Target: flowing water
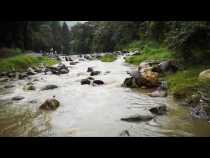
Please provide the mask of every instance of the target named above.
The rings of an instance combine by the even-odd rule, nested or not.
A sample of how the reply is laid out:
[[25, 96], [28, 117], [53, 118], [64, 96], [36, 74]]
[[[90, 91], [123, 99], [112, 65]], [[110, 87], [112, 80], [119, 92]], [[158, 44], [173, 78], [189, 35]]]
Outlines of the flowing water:
[[[152, 98], [146, 95], [145, 91], [120, 87], [124, 80], [129, 75], [125, 72], [136, 68], [124, 63], [123, 57], [119, 57], [116, 61], [109, 63], [105, 63], [98, 60], [88, 61], [81, 61], [76, 65], [70, 67], [70, 73], [58, 76], [50, 74], [39, 74], [32, 76], [32, 80], [37, 78], [39, 81], [34, 82], [36, 89], [35, 91], [24, 91], [23, 87], [30, 80], [23, 80], [11, 81], [8, 83], [1, 83], [0, 88], [0, 136], [50, 136], [72, 136], [76, 137], [83, 136], [105, 136], [113, 137], [120, 136], [121, 131], [128, 130], [131, 136], [136, 137], [143, 137], [147, 136], [151, 137], [168, 136], [210, 136], [210, 124], [206, 121], [194, 119], [190, 116], [190, 112], [188, 108], [177, 105], [171, 97], [165, 98]], [[122, 117], [138, 114], [149, 114], [148, 109], [165, 103], [169, 109], [168, 115], [163, 116], [159, 116], [149, 122], [131, 123], [120, 121]], [[88, 67], [91, 67], [102, 72], [102, 73], [94, 78], [105, 81], [105, 85], [100, 86], [84, 85], [80, 84], [81, 79], [87, 78], [90, 74], [86, 72]], [[61, 105], [56, 111], [50, 112], [44, 112], [39, 110], [39, 106], [47, 99], [52, 97], [56, 95], [56, 99], [60, 101]], [[40, 88], [48, 84], [55, 84], [59, 88], [40, 92]], [[19, 101], [12, 101], [11, 98], [15, 96], [24, 96], [24, 99]], [[16, 87], [8, 89], [3, 88], [5, 84], [12, 84]], [[105, 72], [110, 70], [110, 74]], [[67, 62], [64, 63], [69, 66]]]

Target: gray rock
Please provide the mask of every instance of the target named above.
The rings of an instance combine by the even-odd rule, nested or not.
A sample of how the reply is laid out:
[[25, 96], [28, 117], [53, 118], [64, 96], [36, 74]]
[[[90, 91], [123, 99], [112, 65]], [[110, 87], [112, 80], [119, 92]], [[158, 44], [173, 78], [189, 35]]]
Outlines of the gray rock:
[[28, 90], [36, 90], [36, 87], [32, 85], [27, 86], [25, 89]]
[[90, 75], [93, 76], [99, 75], [101, 72], [99, 71], [93, 71], [93, 73], [92, 71]]
[[92, 67], [88, 67], [87, 72], [93, 72], [94, 71]]
[[58, 72], [61, 74], [65, 74], [69, 73], [69, 70], [67, 69], [62, 69]]
[[56, 85], [48, 85], [44, 86], [41, 90], [50, 90], [58, 88], [58, 86]]
[[86, 79], [91, 80], [96, 80], [92, 77], [89, 77]]
[[6, 75], [10, 78], [15, 78], [16, 74], [15, 72], [10, 72]]
[[80, 62], [70, 62], [70, 65], [75, 65], [79, 63]]
[[27, 75], [35, 75], [36, 74], [35, 70], [30, 67], [27, 69]]
[[149, 94], [148, 95], [152, 97], [167, 97], [167, 95], [168, 95], [166, 90], [157, 90]]
[[103, 85], [105, 83], [101, 80], [94, 80], [93, 83], [95, 85]]
[[44, 102], [40, 107], [41, 110], [55, 110], [60, 106], [60, 102], [57, 100], [53, 98], [54, 99], [49, 99]]
[[6, 82], [10, 80], [7, 78], [0, 78], [0, 82]]
[[28, 77], [27, 73], [18, 73], [17, 76], [17, 78], [21, 80], [27, 77]]
[[155, 117], [151, 115], [134, 115], [129, 117], [123, 118], [121, 118], [122, 121], [131, 122], [136, 122], [149, 121], [153, 119]]
[[151, 113], [158, 115], [162, 115], [166, 114], [168, 110], [167, 111], [167, 106], [163, 105], [164, 106], [160, 106], [152, 108], [149, 110]]
[[7, 89], [8, 88], [12, 88], [16, 86], [14, 85], [7, 85], [3, 87]]
[[122, 85], [123, 87], [134, 88], [138, 88], [138, 84], [137, 86], [136, 81], [134, 77], [129, 77], [131, 78], [126, 78], [123, 84]]
[[85, 85], [86, 84], [90, 85], [91, 81], [88, 79], [82, 79], [81, 81], [81, 85]]
[[153, 69], [152, 70], [159, 73], [166, 73], [171, 72], [169, 73], [174, 73], [178, 70], [178, 66], [175, 60], [167, 60], [169, 61], [164, 61], [157, 65], [158, 66], [153, 67]]
[[17, 101], [24, 99], [24, 97], [20, 96], [16, 96], [12, 98], [12, 100]]

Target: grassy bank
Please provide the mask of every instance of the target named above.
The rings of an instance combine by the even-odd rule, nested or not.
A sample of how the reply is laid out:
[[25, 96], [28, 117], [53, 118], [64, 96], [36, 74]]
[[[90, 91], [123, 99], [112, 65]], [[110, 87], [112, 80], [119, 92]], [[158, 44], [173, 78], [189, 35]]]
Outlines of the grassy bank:
[[0, 59], [0, 72], [5, 71], [9, 71], [13, 70], [22, 71], [26, 69], [31, 66], [35, 66], [41, 63], [42, 63], [46, 65], [52, 65], [57, 63], [57, 61], [53, 59], [51, 59], [47, 57], [27, 55], [28, 54], [20, 54], [22, 55], [17, 55], [10, 57]]
[[[177, 98], [186, 98], [191, 96], [199, 91], [204, 91], [202, 92], [206, 93], [209, 91], [210, 94], [210, 82], [206, 81], [200, 81], [198, 78], [199, 74], [204, 70], [210, 68], [210, 64], [203, 64], [195, 65], [191, 64], [185, 65], [187, 64], [183, 63], [183, 67], [177, 73], [169, 75], [167, 75], [163, 78], [168, 82], [169, 87], [169, 91]], [[164, 47], [153, 42], [142, 42], [138, 41], [130, 44], [127, 48], [130, 51], [137, 50], [143, 54], [139, 55], [136, 55], [129, 57], [126, 58], [126, 62], [137, 65], [142, 62], [146, 60], [158, 60], [158, 61], [170, 59], [175, 59], [179, 60], [171, 51]]]
[[109, 54], [105, 54], [107, 55], [104, 55], [101, 57], [100, 58], [101, 61], [104, 62], [112, 62], [116, 60], [117, 58], [117, 56], [115, 55]]
[[209, 85], [209, 81], [201, 81], [198, 79], [199, 73], [208, 68], [207, 67], [206, 65], [198, 65], [200, 66], [186, 67], [185, 70], [181, 70], [174, 74], [166, 76], [165, 79], [168, 81], [169, 87], [170, 92], [177, 98], [181, 98], [179, 99], [185, 98], [199, 91], [203, 91], [201, 90]]
[[174, 58], [173, 52], [172, 52], [165, 47], [162, 47], [158, 44], [154, 42], [146, 42], [136, 41], [128, 45], [125, 49], [129, 50], [130, 51], [138, 50], [141, 54], [132, 56], [125, 59], [127, 63], [138, 65], [140, 63], [146, 60], [156, 60], [160, 61], [168, 59], [170, 59]]

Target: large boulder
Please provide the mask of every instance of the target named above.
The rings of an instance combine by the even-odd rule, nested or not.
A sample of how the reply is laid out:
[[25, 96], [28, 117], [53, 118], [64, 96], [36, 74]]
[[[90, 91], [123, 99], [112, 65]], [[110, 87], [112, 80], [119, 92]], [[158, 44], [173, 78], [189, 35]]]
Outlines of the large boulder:
[[202, 71], [199, 75], [199, 80], [210, 80], [210, 69], [209, 69]]
[[[159, 78], [157, 77], [159, 77], [158, 73], [154, 72], [153, 72], [149, 69], [144, 69], [144, 71], [137, 71], [129, 73], [130, 74], [132, 78], [129, 78], [131, 79], [129, 80], [133, 82], [128, 82], [129, 83], [133, 83], [135, 80], [136, 85], [139, 87], [140, 87], [144, 86], [148, 88], [152, 88], [160, 86]], [[126, 81], [129, 81], [127, 78]]]
[[164, 61], [159, 64], [158, 65], [153, 67], [152, 71], [154, 71], [160, 73], [174, 73], [178, 70], [178, 66], [176, 61], [174, 60], [167, 60], [169, 61]]
[[53, 98], [54, 99], [49, 99], [44, 102], [40, 107], [41, 110], [55, 110], [60, 106], [60, 102], [57, 100]]
[[55, 85], [51, 84], [53, 85], [47, 85], [40, 89], [43, 90], [50, 90], [58, 88], [58, 87], [59, 86]]

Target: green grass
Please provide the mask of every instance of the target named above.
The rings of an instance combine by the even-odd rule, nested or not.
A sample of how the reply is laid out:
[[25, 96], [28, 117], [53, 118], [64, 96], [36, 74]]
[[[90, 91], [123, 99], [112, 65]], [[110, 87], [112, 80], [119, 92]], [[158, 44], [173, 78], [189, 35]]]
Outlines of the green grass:
[[24, 71], [26, 69], [31, 66], [35, 66], [41, 63], [45, 64], [46, 65], [53, 65], [57, 63], [57, 61], [53, 59], [51, 59], [47, 57], [38, 57], [30, 55], [22, 54], [20, 55], [16, 55], [11, 57], [0, 59], [0, 72], [5, 71], [17, 70], [18, 71]]
[[124, 60], [128, 63], [137, 65], [146, 60], [156, 60], [160, 61], [174, 58], [173, 53], [171, 51], [164, 47], [162, 47], [158, 44], [154, 42], [146, 42], [136, 41], [128, 45], [126, 49], [128, 49], [130, 51], [138, 50], [138, 51], [143, 53], [141, 55], [137, 55], [129, 57], [128, 57]]
[[172, 94], [177, 98], [185, 98], [189, 96], [198, 91], [198, 90], [208, 86], [209, 85], [209, 81], [200, 81], [198, 78], [198, 77], [200, 73], [201, 72], [207, 68], [204, 66], [197, 66], [195, 67], [189, 67], [184, 70], [178, 72], [174, 74], [166, 76], [165, 78], [167, 81], [169, 85], [169, 89]]
[[104, 62], [112, 62], [116, 60], [117, 58], [117, 56], [115, 55], [109, 54], [107, 54], [101, 57], [100, 58], [101, 61]]

